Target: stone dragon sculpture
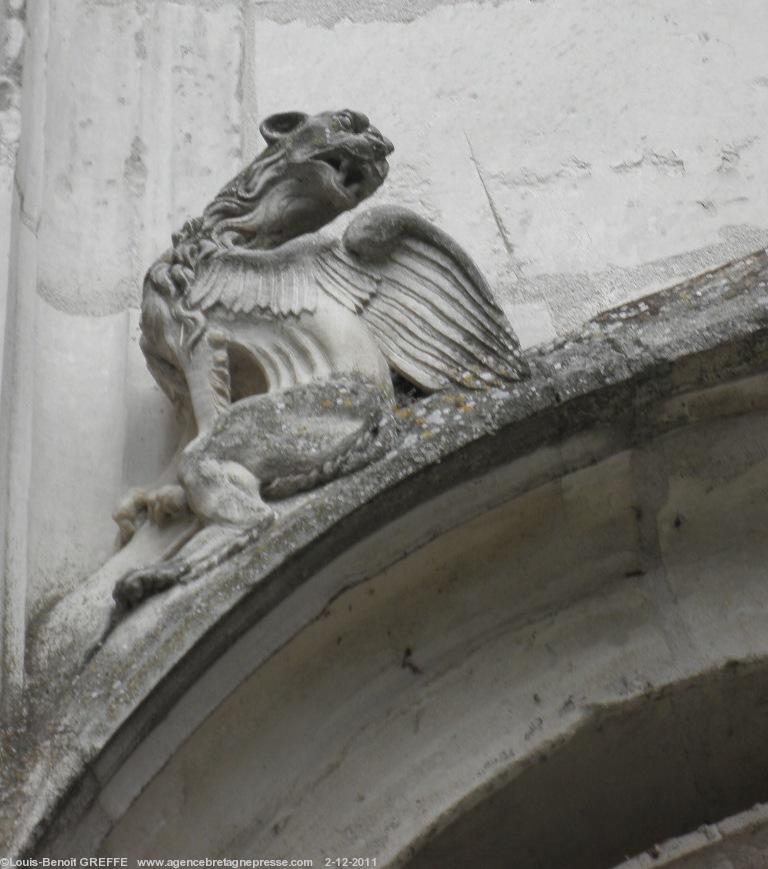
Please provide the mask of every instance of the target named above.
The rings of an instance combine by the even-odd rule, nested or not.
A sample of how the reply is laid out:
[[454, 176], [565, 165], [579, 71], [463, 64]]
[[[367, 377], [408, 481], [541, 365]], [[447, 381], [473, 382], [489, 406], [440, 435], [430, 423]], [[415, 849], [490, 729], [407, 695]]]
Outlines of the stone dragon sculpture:
[[269, 116], [260, 127], [268, 147], [219, 192], [200, 218], [188, 221], [145, 276], [141, 319], [141, 346], [151, 372], [187, 424], [176, 465], [177, 483], [129, 493], [114, 514], [126, 541], [144, 516], [159, 522], [189, 509], [198, 519], [194, 535], [163, 562], [128, 572], [113, 592], [120, 608], [129, 608], [152, 592], [189, 580], [258, 537], [276, 516], [270, 503], [362, 468], [393, 446], [395, 397], [392, 371], [427, 393], [449, 387], [480, 389], [525, 377], [528, 372], [513, 331], [476, 266], [449, 236], [406, 208], [377, 206], [352, 220], [342, 238], [328, 238], [317, 231], [376, 191], [387, 175], [392, 144], [359, 112], [345, 110], [314, 115], [290, 112]]

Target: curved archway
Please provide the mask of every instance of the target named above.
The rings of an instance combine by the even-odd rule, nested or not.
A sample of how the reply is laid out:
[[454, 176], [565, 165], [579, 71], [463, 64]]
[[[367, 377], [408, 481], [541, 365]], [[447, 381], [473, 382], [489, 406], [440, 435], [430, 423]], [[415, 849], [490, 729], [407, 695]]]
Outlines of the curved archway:
[[[534, 378], [506, 397], [489, 393], [423, 438], [418, 427], [380, 464], [299, 501], [263, 547], [241, 555], [198, 584], [175, 590], [137, 611], [83, 669], [69, 693], [41, 722], [28, 784], [19, 792], [17, 841], [40, 854], [90, 853], [174, 856], [208, 854], [376, 855], [380, 865], [423, 861], [485, 826], [491, 860], [513, 845], [500, 832], [519, 781], [548, 795], [559, 781], [546, 770], [579, 771], [579, 757], [598, 757], [610, 734], [616, 743], [652, 710], [683, 696], [713, 697], [710, 682], [761, 673], [768, 650], [768, 596], [763, 573], [768, 554], [768, 455], [764, 446], [768, 407], [764, 311], [754, 276], [707, 277], [695, 292], [680, 288], [595, 321], [585, 334], [533, 358]], [[757, 797], [748, 775], [738, 786], [691, 802], [679, 822]], [[761, 709], [722, 690], [718, 704], [760, 723]], [[560, 860], [564, 840], [532, 824], [547, 855]], [[593, 817], [613, 787], [580, 793]], [[643, 835], [672, 833], [649, 816]], [[663, 783], [664, 753], [647, 761]], [[578, 860], [614, 857], [584, 850]], [[678, 721], [676, 747], [687, 731]]]
[[[255, 669], [185, 737], [173, 744], [147, 741], [99, 793], [96, 805], [113, 813], [94, 838], [82, 824], [56, 840], [51, 853], [99, 845], [104, 855], [168, 856], [227, 855], [376, 855], [382, 864], [444, 867], [529, 865], [533, 869], [599, 869], [664, 839], [764, 800], [768, 752], [762, 745], [768, 714], [763, 589], [768, 545], [761, 530], [768, 519], [768, 459], [759, 452], [745, 463], [743, 445], [762, 436], [767, 415], [760, 411], [714, 419], [675, 430], [483, 509], [371, 576], [358, 575]], [[369, 539], [357, 556], [358, 568], [397, 537], [391, 525]], [[399, 532], [440, 514], [440, 498], [405, 518]], [[493, 471], [496, 494], [522, 471], [519, 462]], [[141, 779], [141, 753], [165, 752], [153, 775]], [[449, 491], [441, 506], [469, 501], [473, 482]], [[208, 685], [228, 665], [222, 660], [207, 674]], [[722, 606], [725, 576], [732, 606]]]
[[458, 817], [425, 843], [407, 863], [408, 869], [524, 866], [528, 869], [599, 869], [619, 865], [630, 855], [645, 853], [658, 858], [658, 843], [743, 811], [768, 796], [768, 756], [764, 736], [768, 722], [768, 660], [742, 665], [738, 663], [643, 696], [606, 713], [598, 713], [570, 737], [544, 751], [514, 779]]

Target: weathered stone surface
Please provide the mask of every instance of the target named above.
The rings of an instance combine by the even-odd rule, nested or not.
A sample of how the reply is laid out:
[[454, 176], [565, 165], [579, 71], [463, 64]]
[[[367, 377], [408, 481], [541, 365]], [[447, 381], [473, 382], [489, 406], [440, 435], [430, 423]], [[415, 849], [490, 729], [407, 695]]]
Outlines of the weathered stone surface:
[[[16, 223], [4, 353], [7, 361], [1, 411], [5, 428], [0, 476], [12, 488], [0, 506], [14, 505], [3, 518], [2, 575], [22, 627], [55, 599], [69, 592], [114, 554], [118, 544], [110, 516], [120, 492], [160, 473], [172, 454], [177, 435], [163, 395], [148, 377], [138, 346], [138, 306], [143, 271], [157, 252], [158, 241], [196, 210], [241, 160], [240, 101], [241, 28], [239, 7], [224, 3], [210, 9], [162, 2], [139, 6], [42, 0], [30, 13], [24, 144], [15, 178], [20, 210]], [[18, 633], [6, 626], [4, 637]]]
[[114, 516], [127, 543], [141, 522], [167, 523], [181, 513], [192, 514], [202, 527], [179, 551], [152, 564], [141, 564], [120, 580], [114, 594], [120, 608], [134, 607], [149, 595], [190, 579], [259, 539], [265, 528], [281, 518], [265, 499], [279, 500], [356, 471], [388, 452], [395, 440], [395, 373], [410, 391], [501, 388], [530, 374], [516, 337], [480, 271], [455, 240], [411, 210], [396, 206], [373, 207], [357, 214], [339, 240], [320, 232], [332, 221], [376, 192], [386, 176], [393, 145], [360, 111], [341, 109], [310, 116], [298, 111], [273, 114], [261, 124], [261, 133], [269, 145], [219, 191], [200, 217], [188, 221], [173, 237], [173, 245], [149, 267], [143, 286], [141, 347], [149, 368], [174, 407], [185, 429], [170, 478], [154, 489], [135, 489], [124, 498]]
[[[633, 2], [614, 10], [592, 0], [488, 3], [247, 3], [130, 3], [95, 0], [40, 0], [27, 17], [24, 141], [17, 164], [12, 232], [1, 232], [10, 201], [0, 204], [0, 242], [14, 237], [3, 357], [11, 362], [3, 390], [4, 444], [11, 458], [0, 463], [17, 508], [3, 524], [5, 578], [21, 627], [103, 564], [119, 545], [107, 515], [125, 489], [155, 477], [169, 460], [176, 435], [162, 396], [147, 376], [138, 346], [136, 313], [142, 269], [158, 252], [158, 240], [203, 207], [218, 183], [260, 147], [259, 120], [288, 105], [311, 112], [331, 104], [365, 105], [400, 145], [385, 195], [435, 219], [463, 243], [489, 277], [524, 347], [572, 328], [598, 311], [766, 244], [765, 153], [761, 123], [768, 98], [762, 41], [766, 10], [761, 0], [743, 0], [738, 12], [686, 2]], [[9, 0], [10, 25], [5, 46], [13, 87], [3, 127], [4, 154], [16, 151], [21, 3]], [[85, 398], [93, 425], [85, 442], [81, 406]], [[10, 196], [13, 175], [9, 164], [0, 185]], [[3, 636], [19, 635], [7, 624]]]
[[[161, 394], [148, 378], [137, 342], [140, 275], [161, 237], [202, 207], [223, 177], [259, 147], [258, 121], [286, 104], [312, 112], [334, 102], [366, 105], [400, 146], [387, 195], [433, 217], [464, 242], [491, 280], [525, 347], [564, 333], [605, 308], [766, 244], [765, 157], [763, 122], [768, 94], [764, 41], [766, 6], [759, 0], [727, 6], [634, 0], [612, 9], [594, 0], [484, 3], [420, 1], [407, 4], [294, 0], [267, 3], [38, 0], [25, 16], [19, 0], [7, 0], [0, 58], [0, 318], [4, 366], [0, 416], [0, 553], [3, 704], [16, 711], [28, 668], [39, 699], [65, 685], [105, 616], [120, 560], [107, 561], [119, 545], [108, 515], [121, 491], [155, 477], [170, 458], [177, 435]], [[641, 349], [621, 330], [609, 347], [598, 337], [566, 350], [558, 396], [578, 396], [602, 381], [591, 355], [600, 352], [607, 380], [668, 372], [668, 349], [678, 326], [649, 326]], [[408, 433], [427, 459], [439, 437], [431, 424]], [[45, 766], [29, 765], [28, 789], [45, 785]], [[147, 557], [177, 532], [168, 530], [145, 542]], [[54, 748], [64, 778], [79, 767]], [[709, 323], [703, 336], [689, 335], [692, 348], [714, 340]], [[755, 436], [740, 444], [748, 458], [759, 454]], [[23, 139], [13, 184], [13, 159], [21, 126]], [[24, 27], [28, 36], [22, 83], [20, 51]], [[588, 402], [576, 415], [588, 420], [598, 404]], [[678, 405], [668, 410], [679, 422], [690, 410]], [[550, 431], [530, 424], [532, 442]], [[648, 369], [643, 353], [659, 358]]]
[[21, 130], [21, 76], [23, 65], [25, 3], [6, 0], [0, 7], [0, 384], [2, 379], [3, 356], [1, 339], [4, 334], [7, 302], [9, 273], [8, 266], [11, 250], [13, 200], [14, 192], [14, 174]]
[[[73, 682], [66, 663], [82, 658], [109, 613], [111, 578], [103, 574], [37, 627], [34, 701], [22, 755], [5, 771], [7, 838], [19, 849], [48, 828], [46, 853], [89, 851], [114, 827], [103, 853], [121, 853], [140, 838], [152, 855], [205, 847], [230, 853], [267, 848], [295, 856], [312, 842], [325, 853], [362, 843], [386, 860], [403, 861], [430, 829], [443, 830], [485, 793], [495, 793], [554, 739], [647, 692], [717, 671], [732, 660], [760, 662], [765, 658], [764, 597], [765, 450], [768, 254], [763, 253], [603, 315], [578, 332], [529, 357], [535, 376], [510, 390], [433, 396], [403, 415], [400, 446], [368, 470], [295, 500], [279, 526], [253, 549], [204, 579], [151, 601], [125, 621]], [[210, 811], [224, 775], [249, 756], [237, 733], [240, 702], [255, 746], [247, 771], [253, 789], [229, 820]], [[201, 757], [215, 758], [197, 791], [177, 788]], [[722, 607], [722, 575], [744, 602], [745, 607]], [[134, 806], [136, 796], [187, 738], [187, 746]], [[164, 826], [150, 833], [154, 799], [165, 805]], [[75, 639], [64, 655], [57, 648], [63, 623]], [[317, 805], [346, 808], [328, 825]], [[245, 816], [265, 805], [261, 787], [269, 788], [270, 816]], [[484, 711], [483, 740], [468, 710]], [[314, 761], [299, 751], [305, 726]], [[396, 829], [376, 826], [393, 813], [402, 820]], [[210, 823], [194, 813], [202, 792]], [[427, 717], [412, 723], [417, 694]], [[362, 722], [353, 710], [368, 710], [376, 719]], [[219, 750], [209, 755], [204, 741], [214, 738]], [[391, 768], [395, 755], [404, 759], [397, 775]], [[241, 683], [245, 692], [221, 703]], [[60, 825], [48, 826], [58, 804]]]
[[768, 26], [768, 12], [761, 0], [748, 0], [735, 16], [729, 8], [680, 1], [640, 0], [609, 7], [595, 0], [531, 2], [408, 4], [408, 10], [355, 3], [345, 7], [299, 2], [257, 5], [251, 12], [249, 38], [254, 46], [251, 77], [262, 113], [290, 105], [312, 112], [327, 103], [329, 93], [349, 104], [365, 104], [399, 143], [387, 188], [393, 201], [407, 201], [463, 240], [506, 302], [544, 303], [560, 333], [601, 310], [746, 253], [768, 242], [768, 207], [757, 183], [768, 171], [762, 119], [768, 105], [764, 52], [754, 32]]

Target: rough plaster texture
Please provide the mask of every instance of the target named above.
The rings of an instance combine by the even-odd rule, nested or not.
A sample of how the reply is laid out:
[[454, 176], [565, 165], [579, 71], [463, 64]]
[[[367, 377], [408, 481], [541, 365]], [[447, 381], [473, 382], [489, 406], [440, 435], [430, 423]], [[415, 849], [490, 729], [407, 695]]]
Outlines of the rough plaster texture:
[[113, 552], [117, 539], [108, 516], [126, 487], [153, 479], [172, 449], [173, 432], [165, 401], [147, 375], [136, 342], [136, 309], [142, 272], [183, 219], [198, 212], [220, 183], [259, 148], [258, 121], [273, 110], [298, 107], [311, 111], [348, 103], [366, 111], [397, 144], [390, 180], [380, 199], [409, 204], [456, 236], [486, 271], [525, 346], [548, 340], [604, 308], [756, 248], [768, 240], [765, 189], [768, 162], [762, 120], [768, 107], [768, 69], [761, 37], [768, 13], [762, 0], [743, 0], [736, 11], [721, 4], [680, 0], [604, 5], [593, 0], [530, 2], [308, 3], [153, 2], [138, 4], [92, 0], [40, 0], [28, 16], [23, 115], [19, 121], [22, 28], [19, 2], [8, 0], [3, 55], [1, 189], [11, 192], [10, 162], [20, 126], [24, 129], [15, 186], [16, 212], [0, 202], [1, 243], [10, 243], [8, 318], [4, 331], [3, 454], [0, 481], [13, 514], [3, 518], [6, 638], [15, 637], [15, 672], [22, 679], [23, 624], [75, 587]]
[[[703, 278], [606, 313], [573, 335], [529, 356], [535, 372], [529, 383], [458, 402], [434, 395], [404, 420], [399, 447], [372, 468], [296, 500], [285, 517], [257, 546], [203, 580], [154, 599], [125, 620], [90, 662], [82, 660], [108, 615], [111, 579], [97, 576], [37, 626], [32, 708], [2, 772], [0, 818], [8, 848], [52, 855], [89, 852], [250, 854], [375, 852], [383, 865], [452, 865], [428, 854], [467, 856], [462, 824], [507, 815], [533, 787], [541, 804], [579, 814], [581, 793], [595, 796], [583, 826], [547, 825], [510, 840], [506, 824], [481, 825], [488, 866], [528, 865], [507, 859], [539, 847], [539, 866], [586, 867], [599, 848], [603, 866], [649, 844], [744, 809], [760, 798], [768, 767], [764, 746], [767, 639], [765, 627], [766, 413], [768, 255], [764, 252]], [[593, 790], [582, 786], [584, 758], [604, 759]], [[618, 821], [611, 836], [597, 834], [609, 809]], [[564, 790], [563, 771], [577, 776]]]

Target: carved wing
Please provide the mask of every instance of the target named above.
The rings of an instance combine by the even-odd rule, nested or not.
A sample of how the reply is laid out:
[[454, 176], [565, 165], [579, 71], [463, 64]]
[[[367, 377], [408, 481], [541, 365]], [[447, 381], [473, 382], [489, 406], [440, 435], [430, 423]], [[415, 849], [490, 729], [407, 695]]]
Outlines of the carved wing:
[[287, 244], [275, 251], [248, 251], [228, 250], [212, 257], [202, 265], [186, 297], [189, 305], [204, 311], [218, 304], [232, 313], [268, 312], [276, 316], [297, 315], [305, 311], [312, 312], [316, 309], [318, 288], [311, 269], [313, 248], [305, 244]]
[[369, 210], [351, 222], [342, 240], [316, 251], [316, 278], [323, 290], [363, 318], [391, 366], [409, 380], [427, 390], [435, 390], [455, 384], [476, 389], [528, 376], [528, 365], [522, 358], [517, 338], [484, 279], [470, 258], [449, 236], [411, 211], [389, 205]]

